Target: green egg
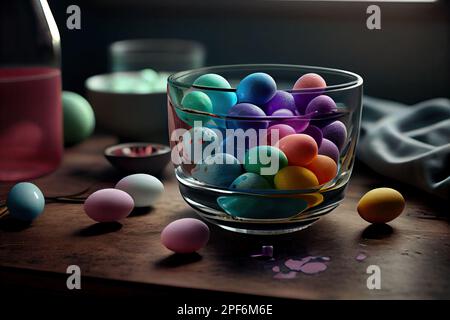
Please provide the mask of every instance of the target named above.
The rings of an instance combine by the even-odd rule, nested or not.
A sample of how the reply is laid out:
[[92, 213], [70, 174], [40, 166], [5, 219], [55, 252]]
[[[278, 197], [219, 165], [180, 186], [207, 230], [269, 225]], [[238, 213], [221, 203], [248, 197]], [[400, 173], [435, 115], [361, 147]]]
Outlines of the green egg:
[[93, 133], [95, 126], [95, 117], [91, 106], [88, 101], [78, 94], [73, 92], [63, 91], [62, 97], [64, 132], [64, 142], [67, 147], [81, 142], [87, 138]]
[[[208, 113], [213, 113], [212, 104], [210, 98], [205, 93], [198, 91], [192, 91], [185, 95], [181, 102], [183, 108], [194, 111], [198, 111]], [[177, 110], [177, 113], [180, 118], [189, 125], [193, 126], [195, 121], [201, 121], [206, 123], [209, 119], [209, 116], [205, 115], [188, 112], [181, 110]]]
[[285, 154], [279, 149], [275, 147], [263, 145], [264, 146], [257, 146], [250, 149], [246, 152], [244, 160], [244, 167], [247, 172], [252, 172], [260, 175], [267, 179], [268, 181], [272, 182], [275, 175], [280, 170], [288, 165], [288, 160]]

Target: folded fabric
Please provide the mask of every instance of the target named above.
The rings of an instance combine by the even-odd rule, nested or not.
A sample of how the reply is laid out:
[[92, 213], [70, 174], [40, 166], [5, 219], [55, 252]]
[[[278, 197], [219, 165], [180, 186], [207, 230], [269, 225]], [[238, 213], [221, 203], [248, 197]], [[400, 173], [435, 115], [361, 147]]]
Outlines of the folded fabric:
[[429, 100], [413, 106], [409, 106], [394, 102], [368, 97], [364, 97], [360, 139], [358, 145], [358, 157], [372, 169], [383, 175], [417, 187], [430, 193], [449, 200], [450, 192], [450, 100], [442, 98]]

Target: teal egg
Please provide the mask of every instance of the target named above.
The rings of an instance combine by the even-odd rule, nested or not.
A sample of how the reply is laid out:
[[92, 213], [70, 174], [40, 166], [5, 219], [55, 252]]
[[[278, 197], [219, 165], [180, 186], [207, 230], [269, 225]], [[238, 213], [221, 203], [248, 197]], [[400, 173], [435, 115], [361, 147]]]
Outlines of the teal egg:
[[307, 209], [308, 205], [306, 201], [302, 199], [284, 198], [275, 198], [247, 195], [234, 195], [230, 196], [224, 196], [218, 197], [217, 202], [218, 204], [225, 212], [234, 217], [252, 219], [286, 219], [297, 215], [306, 209]]
[[73, 92], [64, 91], [62, 94], [63, 118], [64, 128], [64, 142], [67, 147], [81, 142], [87, 138], [93, 133], [95, 126], [95, 117], [91, 106], [88, 101], [78, 94]]
[[270, 189], [272, 188], [268, 181], [266, 179], [256, 173], [248, 172], [241, 175], [234, 180], [230, 186], [230, 189], [242, 190], [242, 191], [246, 190], [263, 189]]
[[[210, 98], [205, 93], [198, 91], [192, 91], [184, 96], [181, 102], [182, 107], [194, 111], [198, 111], [208, 113], [212, 113], [213, 111], [212, 104]], [[187, 112], [177, 109], [177, 113], [181, 120], [182, 120], [191, 126], [194, 126], [194, 121], [200, 121], [205, 123], [209, 120], [209, 116], [205, 115]]]
[[288, 160], [285, 154], [281, 150], [277, 148], [272, 146], [263, 145], [261, 146], [257, 146], [250, 149], [246, 152], [244, 160], [244, 167], [246, 171], [256, 173], [266, 178], [270, 181], [272, 181], [277, 172], [288, 165]]
[[[214, 90], [210, 90], [202, 89], [209, 97], [212, 103], [213, 109], [213, 113], [221, 115], [227, 115], [230, 108], [237, 103], [237, 97], [235, 92], [227, 92]], [[204, 74], [196, 79], [193, 84], [197, 86], [216, 88], [225, 89], [231, 89], [231, 86], [227, 80], [223, 77], [217, 74]]]
[[8, 209], [11, 216], [16, 219], [24, 221], [31, 221], [35, 219], [43, 212], [45, 204], [45, 199], [40, 189], [35, 185], [31, 183], [26, 182], [22, 182], [15, 185], [10, 191], [8, 195], [6, 205]]
[[224, 187], [228, 188], [233, 181], [242, 173], [242, 167], [238, 160], [230, 154], [223, 153], [219, 153], [212, 156], [207, 157], [202, 163], [197, 164], [191, 172], [192, 176], [196, 179], [204, 183], [217, 186]]

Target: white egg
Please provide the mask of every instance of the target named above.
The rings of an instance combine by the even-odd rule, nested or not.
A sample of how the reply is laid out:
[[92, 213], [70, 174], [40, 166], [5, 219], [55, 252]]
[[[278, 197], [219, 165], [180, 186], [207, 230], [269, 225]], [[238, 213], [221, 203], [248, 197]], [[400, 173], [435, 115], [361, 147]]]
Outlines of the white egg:
[[155, 177], [151, 175], [145, 174], [134, 174], [125, 177], [116, 184], [115, 188], [124, 191], [130, 195], [133, 199], [136, 207], [147, 207], [152, 206], [157, 199], [161, 196], [164, 191], [164, 187], [160, 180]]

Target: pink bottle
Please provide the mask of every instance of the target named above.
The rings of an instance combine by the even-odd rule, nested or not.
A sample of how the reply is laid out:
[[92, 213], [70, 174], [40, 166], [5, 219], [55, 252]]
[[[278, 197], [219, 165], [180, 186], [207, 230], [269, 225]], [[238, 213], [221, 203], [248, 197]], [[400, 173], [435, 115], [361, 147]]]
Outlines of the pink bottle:
[[46, 174], [55, 170], [61, 162], [63, 151], [61, 90], [60, 55], [60, 41], [57, 27], [46, 0], [20, 0], [3, 3], [0, 13], [0, 148], [0, 181], [17, 181], [30, 179]]

